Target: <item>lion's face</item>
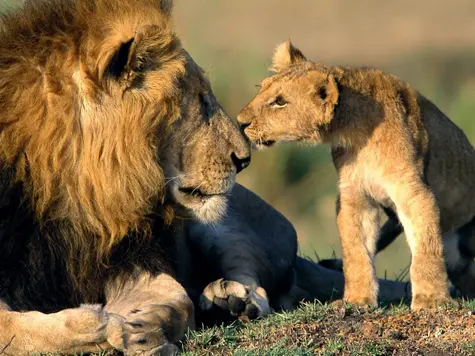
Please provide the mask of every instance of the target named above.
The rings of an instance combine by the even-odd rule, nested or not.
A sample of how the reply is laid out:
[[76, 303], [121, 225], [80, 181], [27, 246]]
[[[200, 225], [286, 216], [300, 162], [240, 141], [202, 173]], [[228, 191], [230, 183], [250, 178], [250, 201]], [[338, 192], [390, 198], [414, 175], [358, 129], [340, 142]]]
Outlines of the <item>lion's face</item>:
[[204, 222], [211, 222], [220, 218], [225, 211], [226, 203], [226, 196], [234, 185], [236, 174], [247, 166], [250, 162], [250, 150], [249, 145], [240, 131], [236, 120], [232, 120], [223, 110], [217, 101], [212, 91], [208, 80], [201, 69], [188, 55], [186, 61], [186, 71], [179, 87], [182, 94], [181, 115], [171, 128], [171, 136], [165, 149], [165, 167], [167, 191], [174, 201], [189, 210], [195, 217]]
[[[171, 29], [168, 17], [151, 18], [151, 24], [130, 22], [134, 25], [133, 32], [123, 31], [134, 35], [120, 39], [118, 45], [110, 45], [114, 49], [106, 54], [105, 68], [102, 75], [108, 95], [102, 94], [96, 110], [102, 112], [109, 125], [124, 125], [121, 129], [121, 135], [130, 138], [126, 154], [133, 158], [140, 151], [140, 156], [130, 164], [142, 166], [143, 177], [137, 178], [142, 186], [150, 189], [145, 196], [153, 197], [159, 189], [166, 194], [166, 199], [179, 208], [184, 207], [185, 212], [204, 222], [212, 222], [221, 217], [225, 210], [227, 193], [231, 190], [237, 173], [250, 163], [250, 150], [247, 141], [240, 131], [237, 122], [228, 117], [218, 103], [203, 72], [181, 46]], [[100, 51], [95, 57], [96, 63], [101, 56]], [[120, 123], [112, 115], [117, 112]], [[115, 129], [109, 128], [103, 132], [110, 132]], [[102, 48], [109, 49], [102, 43]]]
[[238, 121], [245, 130], [247, 136], [256, 147], [261, 148], [280, 142], [299, 141], [315, 143], [321, 143], [323, 139], [323, 133], [333, 117], [333, 109], [338, 100], [338, 91], [334, 78], [326, 73], [324, 67], [307, 61], [301, 52], [291, 45], [289, 41], [277, 47], [274, 57], [274, 69], [276, 74], [264, 80], [258, 93], [238, 115]]
[[141, 160], [145, 168], [151, 170], [150, 181], [143, 185], [154, 184], [150, 196], [154, 195], [153, 189], [165, 188], [166, 200], [187, 215], [191, 215], [204, 223], [218, 220], [224, 214], [226, 206], [226, 196], [234, 184], [237, 173], [250, 164], [250, 149], [247, 141], [239, 129], [239, 125], [226, 114], [218, 103], [202, 70], [172, 36], [168, 42], [163, 41], [163, 27], [142, 25], [131, 41], [123, 41], [114, 55], [104, 74], [109, 95], [101, 95], [100, 107], [94, 108], [108, 118], [108, 125], [119, 125], [112, 116], [117, 107], [122, 109], [118, 114], [125, 125], [121, 131], [123, 135], [133, 138], [127, 154], [134, 157], [133, 149], [142, 152]]
[[18, 179], [24, 181], [34, 209], [39, 218], [69, 220], [80, 234], [98, 235], [96, 251], [106, 252], [131, 231], [146, 231], [150, 215], [162, 212], [169, 202], [176, 203], [201, 221], [210, 222], [220, 217], [225, 209], [226, 195], [234, 184], [236, 174], [250, 163], [249, 147], [236, 122], [230, 119], [218, 104], [202, 71], [182, 47], [174, 31], [171, 16], [172, 0], [140, 0], [132, 1], [110, 0], [87, 0], [62, 8], [62, 19], [75, 19], [66, 25], [57, 25], [55, 12], [51, 14], [50, 28], [42, 23], [44, 16], [38, 15], [38, 24], [17, 28], [14, 22], [7, 30], [14, 39], [17, 32], [29, 31], [29, 42], [21, 49], [12, 41], [2, 42], [1, 63], [13, 63], [0, 68], [8, 84], [0, 88], [0, 95], [3, 111], [2, 122], [9, 123], [0, 133], [0, 159], [15, 166]]
[[[152, 236], [152, 223], [169, 222], [170, 200], [184, 207], [187, 212], [204, 222], [215, 221], [223, 214], [227, 195], [234, 183], [236, 174], [249, 163], [249, 147], [237, 124], [228, 117], [217, 103], [203, 74], [183, 48], [173, 29], [172, 16], [172, 0], [78, 0], [66, 1], [25, 2], [25, 11], [13, 14], [1, 23], [0, 49], [0, 160], [5, 174], [12, 172], [24, 191], [24, 197], [39, 223], [57, 224], [57, 239], [68, 238], [62, 246], [66, 249], [68, 268], [72, 281], [81, 287], [99, 266], [104, 266], [116, 246], [127, 236], [138, 239]], [[51, 236], [51, 247], [58, 240]]]

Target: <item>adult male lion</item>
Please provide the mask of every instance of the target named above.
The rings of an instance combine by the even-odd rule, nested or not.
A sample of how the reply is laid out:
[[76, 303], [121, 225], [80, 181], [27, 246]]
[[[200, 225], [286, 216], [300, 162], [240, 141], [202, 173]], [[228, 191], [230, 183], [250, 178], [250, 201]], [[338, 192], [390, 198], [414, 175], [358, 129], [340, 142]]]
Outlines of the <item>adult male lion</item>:
[[[193, 306], [185, 290], [172, 276], [183, 276], [182, 270], [188, 261], [178, 247], [183, 242], [180, 221], [174, 215], [190, 215], [202, 222], [214, 222], [224, 213], [227, 193], [233, 188], [236, 173], [249, 163], [249, 148], [236, 125], [218, 105], [201, 70], [182, 48], [172, 29], [170, 0], [98, 0], [41, 0], [27, 2], [21, 11], [4, 16], [0, 31], [0, 210], [0, 350], [5, 354], [22, 355], [38, 352], [87, 352], [114, 347], [132, 353], [152, 354], [174, 352], [173, 345], [194, 322]], [[256, 283], [245, 292], [259, 291]]]

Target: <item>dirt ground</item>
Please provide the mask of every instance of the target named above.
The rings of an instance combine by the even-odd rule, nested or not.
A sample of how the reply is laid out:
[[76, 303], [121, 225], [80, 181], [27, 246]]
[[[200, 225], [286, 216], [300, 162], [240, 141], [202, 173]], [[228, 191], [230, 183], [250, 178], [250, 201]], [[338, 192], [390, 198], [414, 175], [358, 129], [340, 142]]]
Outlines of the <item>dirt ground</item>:
[[449, 355], [475, 355], [475, 312], [468, 308], [447, 311], [445, 310], [411, 313], [407, 307], [402, 307], [364, 311], [352, 308], [336, 308], [325, 306], [308, 305], [296, 312], [287, 314], [284, 321], [279, 321], [279, 316], [273, 316], [270, 320], [252, 323], [237, 330], [231, 338], [227, 329], [218, 329], [213, 342], [208, 341], [212, 338], [198, 334], [189, 340], [185, 347], [189, 355], [280, 355], [284, 349], [286, 355]]

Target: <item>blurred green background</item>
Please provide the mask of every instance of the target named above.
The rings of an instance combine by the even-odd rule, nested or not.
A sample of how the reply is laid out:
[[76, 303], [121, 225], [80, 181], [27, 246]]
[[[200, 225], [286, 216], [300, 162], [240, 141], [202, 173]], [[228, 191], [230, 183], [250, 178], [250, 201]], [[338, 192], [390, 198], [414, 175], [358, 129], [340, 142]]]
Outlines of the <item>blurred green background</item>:
[[[471, 141], [475, 141], [475, 0], [405, 0], [391, 1], [369, 0], [175, 0], [176, 27], [186, 48], [210, 76], [215, 94], [229, 114], [235, 116], [257, 91], [255, 85], [267, 76], [273, 49], [277, 44], [290, 38], [311, 60], [334, 64], [376, 66], [401, 77], [428, 97], [465, 131]], [[335, 220], [336, 176], [327, 147], [307, 147], [286, 145], [254, 154], [251, 166], [239, 175], [239, 181], [258, 194], [290, 219], [298, 231], [301, 253], [315, 258], [315, 252], [322, 258], [341, 254]], [[404, 239], [400, 238], [377, 258], [378, 275], [394, 279], [409, 263], [409, 253]], [[0, 0], [0, 7], [21, 2]]]

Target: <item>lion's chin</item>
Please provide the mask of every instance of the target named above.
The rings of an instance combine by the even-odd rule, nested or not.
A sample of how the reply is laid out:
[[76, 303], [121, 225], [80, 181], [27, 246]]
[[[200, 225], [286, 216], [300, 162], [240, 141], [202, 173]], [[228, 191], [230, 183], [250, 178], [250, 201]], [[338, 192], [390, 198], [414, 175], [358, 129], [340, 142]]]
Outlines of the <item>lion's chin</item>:
[[224, 194], [219, 194], [204, 196], [192, 195], [176, 189], [174, 193], [176, 202], [188, 211], [194, 218], [203, 223], [208, 224], [217, 223], [225, 216], [227, 207], [227, 196]]
[[220, 195], [212, 196], [197, 204], [190, 209], [195, 218], [204, 223], [209, 224], [218, 222], [225, 216], [227, 207], [227, 200], [226, 196]]

